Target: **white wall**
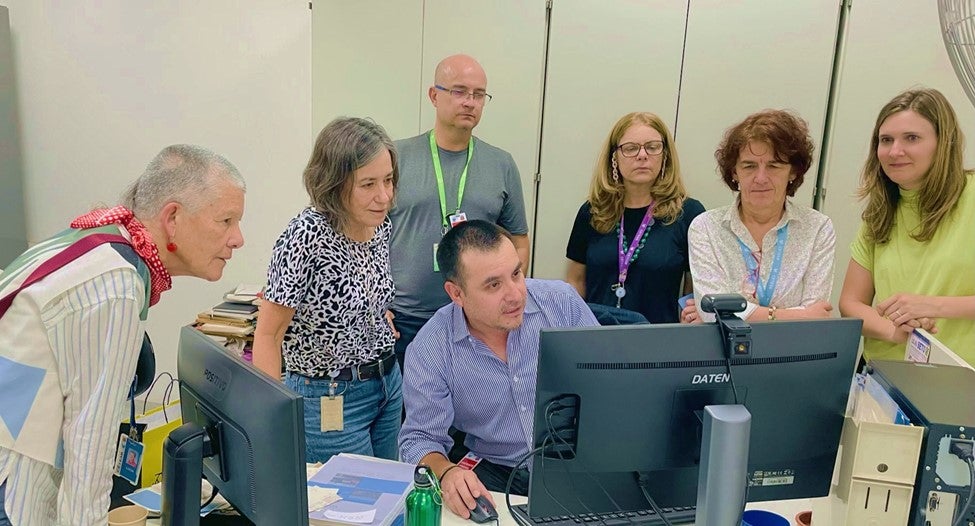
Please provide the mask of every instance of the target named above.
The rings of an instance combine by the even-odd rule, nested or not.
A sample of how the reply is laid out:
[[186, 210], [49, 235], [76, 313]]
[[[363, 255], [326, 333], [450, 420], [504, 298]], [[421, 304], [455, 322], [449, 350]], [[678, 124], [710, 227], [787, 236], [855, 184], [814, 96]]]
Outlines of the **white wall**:
[[34, 243], [66, 227], [68, 220], [99, 203], [114, 204], [124, 187], [137, 177], [160, 148], [173, 143], [197, 143], [221, 153], [236, 164], [248, 183], [244, 224], [245, 246], [236, 252], [220, 283], [209, 283], [191, 278], [175, 278], [173, 288], [150, 313], [149, 330], [157, 350], [158, 369], [174, 371], [178, 328], [194, 320], [196, 313], [216, 303], [224, 292], [240, 282], [263, 282], [271, 246], [291, 216], [307, 201], [299, 180], [311, 146], [311, 20], [307, 2], [292, 0], [251, 0], [245, 5], [230, 0], [142, 2], [104, 0], [97, 2], [58, 2], [51, 0], [8, 0], [22, 126], [28, 237]]

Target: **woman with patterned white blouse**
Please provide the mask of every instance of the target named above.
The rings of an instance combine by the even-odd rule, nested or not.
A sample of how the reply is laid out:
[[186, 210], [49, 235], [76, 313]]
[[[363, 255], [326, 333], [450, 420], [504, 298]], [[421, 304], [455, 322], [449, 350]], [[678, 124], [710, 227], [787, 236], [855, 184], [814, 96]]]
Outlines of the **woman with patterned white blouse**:
[[[738, 315], [747, 320], [767, 320], [829, 317], [832, 307], [828, 301], [832, 287], [835, 238], [831, 220], [815, 210], [794, 204], [788, 197], [794, 196], [812, 162], [813, 146], [806, 123], [796, 115], [783, 110], [766, 110], [750, 116], [727, 131], [715, 154], [723, 182], [737, 195], [735, 204], [706, 212], [692, 222], [689, 233], [690, 265], [696, 301], [706, 294], [721, 293], [740, 293], [748, 299], [748, 307]], [[714, 317], [697, 311], [695, 301], [682, 311], [682, 322], [706, 321]]]
[[355, 118], [338, 118], [321, 130], [303, 177], [312, 204], [293, 218], [274, 246], [268, 273], [268, 282], [255, 333], [253, 354], [256, 367], [278, 379], [284, 357], [287, 386], [305, 398], [306, 456], [307, 462], [324, 462], [337, 453], [349, 452], [396, 460], [402, 409], [402, 378], [393, 352], [394, 332], [385, 315], [394, 293], [389, 264], [390, 223], [388, 216], [398, 179], [395, 147], [381, 126], [371, 121]]

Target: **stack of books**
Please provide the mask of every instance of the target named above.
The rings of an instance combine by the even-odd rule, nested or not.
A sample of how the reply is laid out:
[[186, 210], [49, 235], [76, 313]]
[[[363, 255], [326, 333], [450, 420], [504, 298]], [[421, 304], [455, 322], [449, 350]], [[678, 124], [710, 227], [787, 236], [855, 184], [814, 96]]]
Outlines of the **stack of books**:
[[223, 343], [234, 340], [252, 341], [257, 318], [260, 286], [240, 285], [233, 291], [228, 292], [224, 297], [225, 301], [197, 315], [196, 324], [197, 329]]

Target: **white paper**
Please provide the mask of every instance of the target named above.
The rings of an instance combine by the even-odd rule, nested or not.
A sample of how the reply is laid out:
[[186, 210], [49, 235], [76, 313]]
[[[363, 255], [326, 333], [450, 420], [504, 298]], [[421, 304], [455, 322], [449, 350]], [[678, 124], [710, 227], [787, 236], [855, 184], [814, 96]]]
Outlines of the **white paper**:
[[313, 511], [318, 510], [341, 499], [338, 495], [338, 489], [334, 488], [324, 488], [316, 486], [308, 486], [308, 505], [309, 511]]
[[328, 519], [350, 523], [363, 524], [370, 524], [374, 521], [376, 512], [375, 508], [367, 511], [353, 513], [335, 512], [336, 511], [327, 510], [323, 511], [323, 515]]

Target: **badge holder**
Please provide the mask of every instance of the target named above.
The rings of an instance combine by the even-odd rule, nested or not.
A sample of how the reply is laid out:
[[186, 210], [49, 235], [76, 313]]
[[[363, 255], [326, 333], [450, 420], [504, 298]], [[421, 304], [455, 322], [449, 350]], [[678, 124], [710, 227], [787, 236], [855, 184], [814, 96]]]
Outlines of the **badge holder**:
[[136, 379], [130, 389], [130, 421], [129, 432], [120, 434], [115, 462], [113, 470], [114, 474], [137, 486], [139, 483], [143, 459], [144, 445], [141, 441], [140, 431], [135, 417], [136, 413], [135, 400]]
[[341, 431], [344, 429], [343, 413], [343, 407], [344, 399], [342, 394], [336, 395], [335, 391], [338, 384], [335, 379], [338, 375], [338, 370], [329, 372], [329, 380], [328, 395], [321, 398], [321, 432], [336, 431]]

